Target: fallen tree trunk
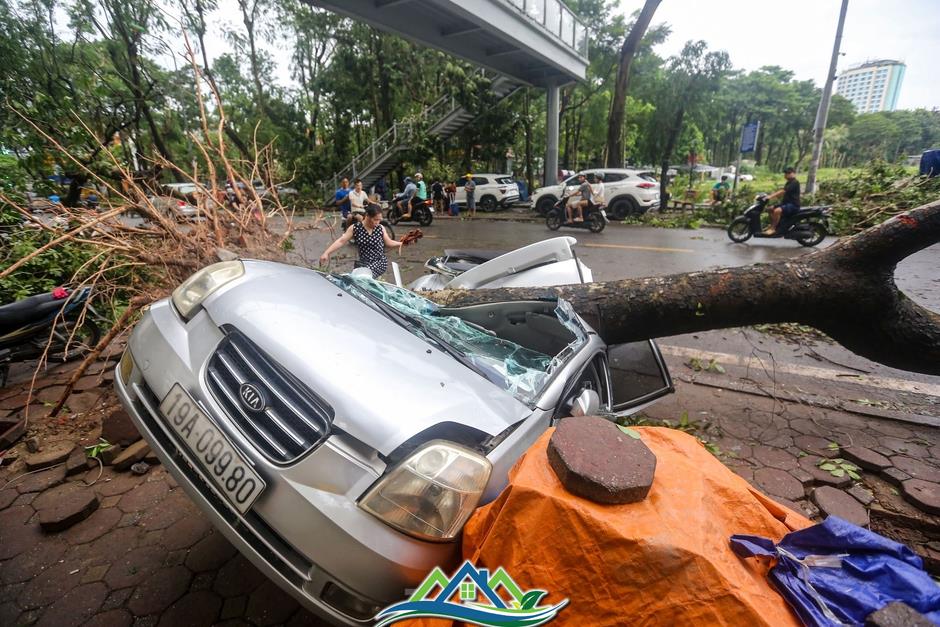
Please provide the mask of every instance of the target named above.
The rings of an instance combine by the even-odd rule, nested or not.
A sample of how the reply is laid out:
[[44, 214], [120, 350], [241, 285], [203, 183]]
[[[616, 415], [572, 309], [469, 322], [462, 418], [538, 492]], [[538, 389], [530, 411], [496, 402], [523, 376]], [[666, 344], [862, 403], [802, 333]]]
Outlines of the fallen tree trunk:
[[434, 301], [450, 306], [515, 299], [567, 299], [610, 345], [692, 332], [765, 323], [796, 322], [816, 327], [855, 353], [888, 366], [940, 376], [940, 316], [912, 301], [898, 289], [894, 279], [895, 268], [902, 259], [940, 241], [940, 200], [907, 212], [824, 249], [791, 261], [646, 278], [544, 288], [506, 288], [473, 291], [451, 290], [433, 294]]

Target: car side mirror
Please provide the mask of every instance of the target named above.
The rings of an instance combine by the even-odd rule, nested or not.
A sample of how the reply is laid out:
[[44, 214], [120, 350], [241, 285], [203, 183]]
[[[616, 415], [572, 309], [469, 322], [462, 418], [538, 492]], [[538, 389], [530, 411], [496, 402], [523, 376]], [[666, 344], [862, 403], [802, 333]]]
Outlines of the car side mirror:
[[592, 389], [585, 389], [572, 401], [571, 415], [575, 417], [596, 415], [600, 407], [600, 398], [597, 392]]

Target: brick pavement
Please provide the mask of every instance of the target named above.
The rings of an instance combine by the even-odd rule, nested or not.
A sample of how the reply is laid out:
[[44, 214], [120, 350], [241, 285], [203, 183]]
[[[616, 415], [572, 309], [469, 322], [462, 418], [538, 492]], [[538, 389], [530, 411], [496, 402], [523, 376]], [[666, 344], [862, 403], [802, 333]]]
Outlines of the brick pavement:
[[[143, 476], [106, 468], [99, 479], [96, 467], [67, 477], [64, 465], [30, 474], [3, 488], [9, 479], [25, 470], [26, 445], [22, 439], [14, 449], [23, 458], [0, 470], [0, 625], [235, 625], [320, 625], [241, 556], [207, 521], [162, 467], [154, 466]], [[647, 409], [649, 419], [676, 421], [686, 411], [692, 428], [710, 443], [727, 466], [772, 497], [817, 519], [822, 506], [862, 520], [867, 516], [873, 529], [913, 546], [936, 575], [940, 570], [940, 461], [940, 429], [792, 403], [678, 381], [676, 393]], [[113, 408], [106, 368], [101, 367], [97, 386], [88, 381], [81, 392], [96, 399], [84, 413], [75, 413], [63, 422], [34, 423], [29, 434], [39, 433], [43, 448], [53, 448], [57, 439], [76, 439], [75, 428], [84, 429], [84, 443], [94, 442], [100, 433], [102, 415]], [[98, 502], [89, 517], [62, 531], [42, 531], [39, 514], [72, 490], [93, 490]], [[26, 399], [19, 390], [0, 390], [0, 419], [15, 415]], [[859, 480], [822, 468], [838, 458], [858, 469]], [[61, 372], [38, 382], [40, 391], [61, 383]], [[675, 374], [682, 364], [670, 364]], [[63, 433], [62, 423], [72, 427]]]

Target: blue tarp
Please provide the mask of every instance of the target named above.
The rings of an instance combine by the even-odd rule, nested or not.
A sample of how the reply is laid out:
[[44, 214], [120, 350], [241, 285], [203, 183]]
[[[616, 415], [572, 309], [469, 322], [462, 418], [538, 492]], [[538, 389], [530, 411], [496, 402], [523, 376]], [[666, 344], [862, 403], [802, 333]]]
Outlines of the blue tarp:
[[924, 615], [935, 624], [940, 625], [940, 587], [923, 569], [923, 561], [910, 548], [831, 515], [824, 522], [802, 530], [789, 533], [776, 545], [770, 540], [758, 536], [736, 535], [731, 537], [731, 548], [740, 557], [765, 556], [778, 560], [769, 574], [770, 581], [806, 625], [862, 625], [867, 616], [893, 601], [902, 601]]
[[920, 163], [919, 174], [932, 177], [940, 176], [940, 149], [933, 149], [922, 152]]

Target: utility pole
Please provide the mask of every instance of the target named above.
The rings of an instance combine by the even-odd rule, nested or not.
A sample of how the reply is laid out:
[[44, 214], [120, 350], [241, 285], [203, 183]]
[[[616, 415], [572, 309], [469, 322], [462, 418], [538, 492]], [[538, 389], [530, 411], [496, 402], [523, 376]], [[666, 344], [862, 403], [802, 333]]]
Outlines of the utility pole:
[[812, 195], [816, 190], [816, 176], [821, 155], [824, 133], [827, 122], [832, 92], [832, 88], [836, 73], [838, 57], [840, 52], [842, 34], [849, 0], [842, 0], [841, 8], [829, 70], [818, 109], [814, 126], [814, 148], [807, 176], [805, 192]]

